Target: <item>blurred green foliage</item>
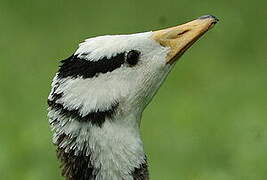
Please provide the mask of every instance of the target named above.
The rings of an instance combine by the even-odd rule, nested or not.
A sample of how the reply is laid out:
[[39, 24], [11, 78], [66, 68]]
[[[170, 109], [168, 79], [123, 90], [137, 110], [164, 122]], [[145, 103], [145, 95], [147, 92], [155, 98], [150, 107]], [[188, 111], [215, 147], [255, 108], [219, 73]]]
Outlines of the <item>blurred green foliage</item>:
[[152, 1], [132, 0], [109, 1], [99, 0], [90, 1], [80, 0], [75, 1], [65, 0], [25, 0], [21, 1], [13, 0], [1, 0], [0, 5], [0, 59], [0, 179], [11, 180], [17, 179], [24, 180], [34, 180], [61, 179], [59, 165], [55, 155], [55, 149], [51, 143], [51, 135], [46, 116], [46, 101], [50, 88], [50, 83], [57, 69], [58, 61], [67, 57], [76, 49], [78, 43], [89, 37], [105, 34], [116, 34], [140, 32], [154, 30], [186, 22], [204, 14], [214, 14], [220, 19], [219, 23], [184, 55], [161, 88], [157, 95], [144, 113], [142, 124], [142, 134], [144, 139], [145, 147], [149, 160], [151, 179], [156, 180], [263, 180], [267, 179], [267, 63], [266, 43], [267, 21], [266, 9], [267, 2], [263, 0], [250, 1], [246, 0], [227, 1], [169, 0], [156, 0]]

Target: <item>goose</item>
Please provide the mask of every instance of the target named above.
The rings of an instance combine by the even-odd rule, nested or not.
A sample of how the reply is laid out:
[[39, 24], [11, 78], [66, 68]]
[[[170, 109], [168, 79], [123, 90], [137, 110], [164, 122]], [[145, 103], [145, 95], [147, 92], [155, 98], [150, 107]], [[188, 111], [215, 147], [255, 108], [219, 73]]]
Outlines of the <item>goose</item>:
[[78, 49], [69, 57], [61, 61], [58, 71], [52, 81], [51, 91], [48, 97], [48, 117], [53, 135], [52, 140], [56, 148], [57, 156], [61, 164], [62, 175], [68, 180], [148, 180], [149, 178], [147, 158], [145, 154], [142, 140], [140, 134], [140, 125], [142, 113], [157, 91], [162, 83], [177, 61], [190, 46], [217, 23], [218, 19], [211, 15], [205, 15], [187, 23], [160, 30], [141, 33], [122, 35], [107, 35], [90, 38], [79, 44]]

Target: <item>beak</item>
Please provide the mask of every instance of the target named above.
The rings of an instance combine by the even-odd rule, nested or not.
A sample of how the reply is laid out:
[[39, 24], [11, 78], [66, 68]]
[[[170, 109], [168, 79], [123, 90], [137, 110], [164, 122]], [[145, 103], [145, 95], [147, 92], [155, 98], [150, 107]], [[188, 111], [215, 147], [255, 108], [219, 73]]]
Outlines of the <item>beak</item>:
[[187, 23], [178, 26], [172, 27], [166, 29], [155, 31], [153, 33], [152, 38], [163, 46], [165, 47], [169, 47], [170, 49], [169, 53], [167, 55], [166, 59], [166, 63], [171, 64], [176, 61], [179, 57], [181, 57], [186, 50], [204, 34], [216, 24], [219, 20], [215, 17], [211, 15], [204, 15], [206, 16], [202, 16], [197, 19]]

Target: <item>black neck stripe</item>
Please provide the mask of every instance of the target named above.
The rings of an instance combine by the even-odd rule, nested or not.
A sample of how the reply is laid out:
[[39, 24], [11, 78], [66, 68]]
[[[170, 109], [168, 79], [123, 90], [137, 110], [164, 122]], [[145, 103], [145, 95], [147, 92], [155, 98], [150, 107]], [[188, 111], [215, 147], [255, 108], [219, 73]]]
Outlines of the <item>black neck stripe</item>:
[[94, 125], [97, 125], [95, 126], [101, 127], [105, 120], [107, 118], [111, 119], [114, 114], [115, 113], [118, 106], [118, 103], [112, 105], [109, 109], [105, 111], [101, 111], [97, 110], [93, 112], [88, 113], [87, 115], [82, 117], [80, 114], [79, 109], [69, 110], [66, 108], [61, 104], [56, 102], [56, 100], [60, 98], [63, 95], [59, 94], [54, 94], [55, 99], [52, 100], [48, 100], [48, 103], [49, 107], [53, 109], [53, 110], [60, 111], [60, 114], [65, 116], [67, 117], [71, 117], [75, 119], [77, 119], [77, 121], [84, 122], [91, 122], [93, 126]]
[[[94, 167], [93, 166], [90, 159], [90, 155], [86, 156], [85, 149], [77, 155], [75, 153], [73, 149], [69, 152], [65, 152], [65, 149], [63, 148], [58, 147], [57, 150], [57, 156], [60, 161], [61, 161], [62, 175], [63, 176], [68, 180], [92, 180], [96, 179], [95, 174], [98, 170]], [[62, 134], [58, 140], [58, 144], [60, 144], [64, 139], [68, 139], [71, 138], [66, 135], [67, 134]]]
[[149, 175], [147, 162], [145, 159], [145, 162], [138, 167], [140, 168], [135, 168], [133, 172], [132, 173], [133, 180], [149, 180]]
[[[96, 178], [96, 174], [100, 169], [95, 168], [91, 162], [90, 158], [91, 154], [87, 155], [85, 153], [87, 149], [85, 148], [77, 154], [75, 154], [74, 150], [69, 151], [71, 152], [66, 152], [64, 148], [57, 147], [57, 156], [61, 163], [62, 172], [62, 176], [63, 176], [68, 180], [95, 180]], [[138, 166], [140, 167], [135, 168], [131, 174], [133, 178], [133, 180], [149, 180], [149, 176], [148, 169], [147, 161], [145, 160], [146, 161]], [[75, 137], [72, 138], [65, 134], [60, 135], [60, 136], [56, 145], [59, 146], [64, 140], [68, 139], [73, 141], [77, 141]]]
[[69, 77], [69, 76], [73, 77], [77, 77], [80, 76], [84, 78], [89, 78], [93, 77], [99, 73], [103, 73], [110, 72], [120, 67], [124, 62], [125, 57], [125, 53], [120, 53], [110, 58], [105, 57], [96, 61], [91, 61], [84, 59], [79, 58], [77, 55], [73, 55], [66, 59], [61, 61], [62, 64], [60, 65], [59, 72], [58, 76], [62, 78]]

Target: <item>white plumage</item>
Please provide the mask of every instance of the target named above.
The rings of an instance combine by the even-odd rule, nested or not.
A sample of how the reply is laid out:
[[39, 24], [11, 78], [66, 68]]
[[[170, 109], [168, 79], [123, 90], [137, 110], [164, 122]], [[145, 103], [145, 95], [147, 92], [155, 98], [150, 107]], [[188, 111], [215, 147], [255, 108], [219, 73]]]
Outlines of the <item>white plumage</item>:
[[[63, 173], [67, 179], [75, 180], [79, 179], [106, 180], [143, 180], [148, 178], [146, 167], [142, 169], [143, 165], [147, 163], [140, 134], [140, 121], [143, 110], [150, 101], [169, 72], [175, 63], [167, 63], [184, 51], [188, 48], [188, 44], [194, 41], [190, 36], [200, 37], [216, 20], [212, 16], [197, 20], [197, 23], [201, 25], [203, 33], [187, 35], [182, 36], [184, 30], [176, 29], [127, 35], [114, 35], [102, 36], [88, 39], [82, 42], [72, 58], [67, 61], [68, 65], [63, 65], [53, 80], [52, 86], [52, 90], [48, 98], [49, 104], [49, 110], [48, 117], [54, 134], [53, 139], [54, 144], [58, 147], [59, 155], [65, 168]], [[133, 50], [139, 53], [136, 66], [127, 62], [128, 55]], [[124, 59], [122, 63], [115, 66], [113, 62], [117, 59]], [[181, 46], [177, 47], [172, 45], [171, 41], [181, 42]], [[84, 159], [88, 159], [85, 166], [80, 167]], [[170, 58], [170, 52], [177, 51], [175, 55]], [[101, 70], [99, 63], [104, 66], [107, 70]], [[84, 66], [91, 68], [90, 73]], [[77, 71], [77, 67], [82, 68], [81, 72]], [[163, 45], [162, 41], [166, 42], [168, 41], [167, 45]], [[176, 35], [172, 35], [173, 31], [177, 31]], [[110, 65], [115, 68], [105, 67]]]

